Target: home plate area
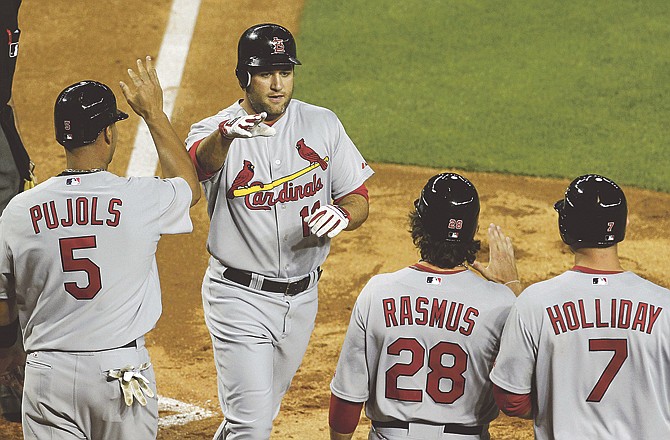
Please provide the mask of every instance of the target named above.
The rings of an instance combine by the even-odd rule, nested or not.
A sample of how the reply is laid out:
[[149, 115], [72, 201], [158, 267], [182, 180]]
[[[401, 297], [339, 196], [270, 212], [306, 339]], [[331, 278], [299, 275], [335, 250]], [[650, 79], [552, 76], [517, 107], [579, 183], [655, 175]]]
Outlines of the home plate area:
[[158, 400], [159, 417], [158, 426], [162, 428], [173, 426], [182, 425], [195, 421], [212, 417], [214, 413], [203, 408], [197, 406], [159, 395]]

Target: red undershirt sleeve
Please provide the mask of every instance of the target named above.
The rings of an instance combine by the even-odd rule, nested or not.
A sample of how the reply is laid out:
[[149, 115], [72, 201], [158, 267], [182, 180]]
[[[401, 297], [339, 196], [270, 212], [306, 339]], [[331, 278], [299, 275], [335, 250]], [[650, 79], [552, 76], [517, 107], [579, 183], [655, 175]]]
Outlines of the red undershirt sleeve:
[[338, 433], [345, 434], [353, 433], [359, 423], [361, 411], [363, 407], [364, 403], [357, 403], [348, 401], [331, 394], [329, 412], [329, 426]]
[[494, 384], [493, 389], [494, 398], [498, 407], [508, 416], [523, 417], [531, 412], [532, 404], [531, 394], [517, 394], [511, 393], [501, 388]]
[[339, 204], [341, 200], [349, 195], [354, 194], [358, 194], [362, 196], [367, 200], [369, 201], [369, 196], [367, 187], [363, 183], [362, 185], [353, 191], [339, 198], [334, 200], [334, 204]]
[[197, 149], [200, 144], [204, 139], [194, 142], [192, 146], [188, 151], [189, 155], [197, 173], [198, 178], [200, 182], [207, 180], [213, 176], [217, 172], [209, 173], [202, 169], [197, 159], [196, 153]]

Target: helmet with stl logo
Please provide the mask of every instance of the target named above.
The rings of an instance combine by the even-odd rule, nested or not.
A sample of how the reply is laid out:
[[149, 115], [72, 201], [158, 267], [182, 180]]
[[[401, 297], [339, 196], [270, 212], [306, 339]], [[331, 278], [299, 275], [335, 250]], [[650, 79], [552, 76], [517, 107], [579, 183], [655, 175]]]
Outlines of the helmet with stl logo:
[[576, 178], [566, 189], [564, 198], [556, 202], [554, 206], [559, 215], [558, 221], [561, 238], [568, 245], [574, 248], [595, 247], [603, 248], [611, 246], [624, 240], [627, 221], [627, 204], [625, 196], [621, 188], [614, 182], [606, 177], [595, 174], [588, 174]]
[[238, 58], [235, 72], [241, 87], [246, 88], [250, 84], [252, 71], [259, 68], [292, 66], [301, 64], [296, 55], [296, 44], [293, 36], [287, 29], [280, 25], [267, 23], [253, 26], [246, 30], [240, 38], [238, 45]]

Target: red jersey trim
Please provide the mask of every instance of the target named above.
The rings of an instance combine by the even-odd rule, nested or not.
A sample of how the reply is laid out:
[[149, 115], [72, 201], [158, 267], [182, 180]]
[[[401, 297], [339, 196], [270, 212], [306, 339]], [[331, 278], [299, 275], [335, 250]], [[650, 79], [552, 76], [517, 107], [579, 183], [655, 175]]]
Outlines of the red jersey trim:
[[599, 270], [583, 266], [575, 266], [570, 270], [583, 273], [590, 274], [617, 274], [625, 272], [623, 271], [607, 271]]
[[216, 172], [210, 173], [206, 172], [200, 165], [197, 159], [196, 153], [197, 149], [200, 144], [205, 138], [197, 141], [193, 143], [192, 147], [188, 151], [189, 155], [197, 173], [198, 178], [200, 182], [205, 181], [209, 179], [216, 174]]
[[493, 387], [493, 393], [497, 406], [508, 416], [522, 417], [530, 414], [532, 407], [532, 403], [531, 394], [517, 394], [509, 392], [501, 388], [494, 384]]
[[436, 270], [423, 265], [421, 263], [417, 263], [409, 267], [419, 271], [437, 274], [444, 274], [446, 275], [459, 273], [463, 272], [468, 269], [464, 268], [458, 269]]
[[362, 184], [362, 185], [353, 191], [347, 194], [346, 195], [334, 200], [334, 204], [339, 204], [342, 199], [352, 194], [357, 194], [362, 196], [368, 201], [369, 201], [369, 197], [368, 190], [365, 185], [366, 184]]
[[331, 393], [329, 409], [329, 426], [338, 433], [343, 434], [353, 433], [355, 431], [360, 419], [360, 416], [364, 403], [351, 402], [340, 398]]

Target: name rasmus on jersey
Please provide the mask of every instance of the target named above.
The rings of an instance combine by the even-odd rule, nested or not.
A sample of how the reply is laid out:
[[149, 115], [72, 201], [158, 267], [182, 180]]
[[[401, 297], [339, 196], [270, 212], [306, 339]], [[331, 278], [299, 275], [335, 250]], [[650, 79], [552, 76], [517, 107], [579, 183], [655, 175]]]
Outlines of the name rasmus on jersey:
[[119, 209], [122, 205], [122, 200], [115, 198], [110, 199], [106, 208], [99, 211], [99, 198], [95, 196], [88, 198], [87, 197], [69, 198], [65, 199], [65, 206], [60, 205], [60, 211], [54, 200], [35, 205], [28, 209], [35, 235], [41, 232], [41, 226], [51, 230], [60, 227], [70, 227], [74, 225], [84, 226], [85, 225], [105, 225], [111, 227], [115, 227], [119, 224], [121, 213]]
[[475, 325], [475, 318], [480, 314], [476, 308], [468, 307], [461, 303], [432, 297], [432, 301], [425, 297], [419, 296], [413, 301], [410, 296], [402, 296], [398, 298], [391, 297], [382, 299], [382, 305], [386, 328], [407, 325], [418, 325], [442, 328], [453, 332], [457, 331], [467, 337], [471, 334]]
[[[316, 195], [319, 191], [323, 189], [323, 183], [320, 177], [313, 173], [311, 181], [301, 185], [294, 184], [293, 182], [285, 182], [278, 192], [270, 191], [259, 191], [245, 196], [245, 204], [248, 209], [253, 210], [269, 210], [278, 203], [284, 203], [296, 201]], [[249, 186], [262, 185], [262, 182], [252, 182]]]

